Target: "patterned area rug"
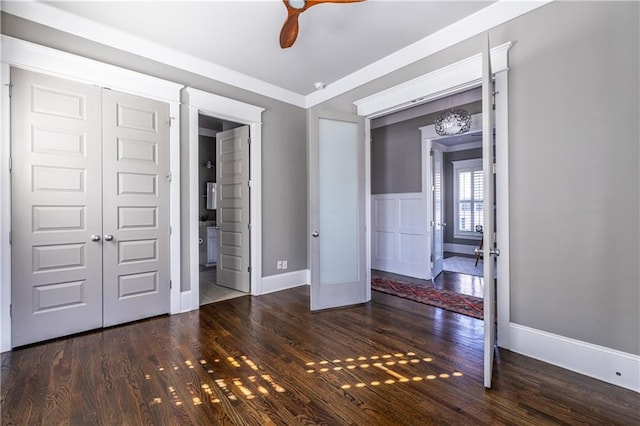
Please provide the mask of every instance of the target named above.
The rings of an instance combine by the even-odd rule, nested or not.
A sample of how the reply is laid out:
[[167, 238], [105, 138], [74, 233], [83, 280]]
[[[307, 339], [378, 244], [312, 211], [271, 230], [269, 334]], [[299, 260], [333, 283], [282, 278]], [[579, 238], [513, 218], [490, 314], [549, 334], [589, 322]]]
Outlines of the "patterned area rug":
[[480, 298], [425, 286], [418, 285], [385, 278], [372, 277], [372, 289], [378, 291], [408, 299], [479, 319], [483, 319], [483, 300]]

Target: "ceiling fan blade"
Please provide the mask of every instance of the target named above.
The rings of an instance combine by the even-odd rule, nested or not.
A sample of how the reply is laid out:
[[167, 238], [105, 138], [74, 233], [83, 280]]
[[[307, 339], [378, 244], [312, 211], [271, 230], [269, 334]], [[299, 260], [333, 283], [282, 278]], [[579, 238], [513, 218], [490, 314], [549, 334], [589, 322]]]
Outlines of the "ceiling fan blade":
[[296, 40], [298, 35], [299, 27], [298, 19], [299, 13], [294, 14], [290, 14], [284, 24], [281, 30], [280, 35], [280, 45], [282, 49], [288, 48], [292, 46]]
[[288, 16], [281, 30], [280, 37], [280, 45], [283, 49], [291, 47], [296, 41], [299, 29], [298, 16], [312, 6], [323, 3], [352, 3], [366, 1], [364, 0], [301, 0], [295, 3], [290, 0], [283, 0]]

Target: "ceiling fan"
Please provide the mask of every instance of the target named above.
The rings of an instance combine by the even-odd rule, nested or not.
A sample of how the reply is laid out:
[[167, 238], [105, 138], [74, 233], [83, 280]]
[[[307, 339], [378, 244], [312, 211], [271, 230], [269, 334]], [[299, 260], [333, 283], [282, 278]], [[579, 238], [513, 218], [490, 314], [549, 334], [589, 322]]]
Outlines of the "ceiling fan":
[[365, 1], [363, 0], [282, 0], [287, 10], [287, 17], [280, 33], [280, 45], [283, 49], [291, 47], [295, 43], [299, 29], [298, 18], [300, 14], [312, 6], [323, 3], [351, 3]]

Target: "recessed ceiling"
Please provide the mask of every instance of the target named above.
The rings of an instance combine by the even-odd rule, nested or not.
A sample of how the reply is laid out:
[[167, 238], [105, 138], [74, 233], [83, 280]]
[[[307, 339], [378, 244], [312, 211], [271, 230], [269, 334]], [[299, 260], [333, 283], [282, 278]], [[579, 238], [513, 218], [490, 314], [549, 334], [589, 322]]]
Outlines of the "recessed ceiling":
[[316, 90], [314, 83], [319, 81], [329, 84], [490, 5], [492, 1], [370, 1], [346, 4], [320, 4], [308, 10], [299, 17], [300, 32], [296, 43], [290, 49], [281, 49], [279, 45], [279, 32], [287, 14], [283, 3], [278, 0], [264, 1], [156, 1], [114, 1], [61, 1], [47, 2], [54, 7], [233, 70], [305, 96]]

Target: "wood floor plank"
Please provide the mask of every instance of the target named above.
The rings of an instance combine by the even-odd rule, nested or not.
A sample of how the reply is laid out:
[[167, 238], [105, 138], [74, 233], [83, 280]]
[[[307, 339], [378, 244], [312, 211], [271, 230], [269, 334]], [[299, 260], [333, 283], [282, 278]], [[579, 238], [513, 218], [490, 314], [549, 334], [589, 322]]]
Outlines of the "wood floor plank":
[[139, 425], [284, 425], [391, 424], [396, 425], [437, 424], [512, 424], [516, 425], [573, 424], [640, 424], [640, 401], [639, 394], [504, 350], [496, 353], [495, 388], [486, 391], [482, 381], [483, 322], [433, 307], [375, 292], [369, 304], [313, 313], [308, 310], [309, 288], [301, 287], [258, 297], [246, 296], [201, 307], [200, 311], [148, 320], [21, 348], [2, 354], [0, 391], [2, 424]]

